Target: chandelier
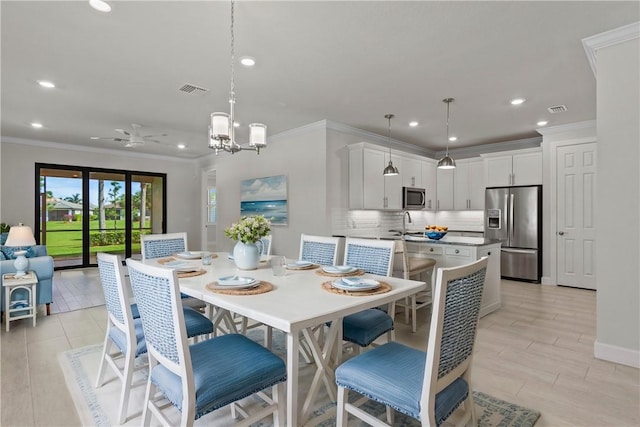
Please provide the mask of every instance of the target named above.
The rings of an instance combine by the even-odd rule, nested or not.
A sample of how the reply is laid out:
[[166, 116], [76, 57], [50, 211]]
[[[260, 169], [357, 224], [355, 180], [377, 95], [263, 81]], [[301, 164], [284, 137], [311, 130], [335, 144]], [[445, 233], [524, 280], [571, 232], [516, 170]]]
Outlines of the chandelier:
[[454, 101], [454, 98], [446, 98], [442, 101], [447, 104], [447, 114], [446, 125], [447, 139], [446, 152], [444, 157], [438, 161], [437, 168], [444, 169], [454, 169], [456, 166], [455, 162], [453, 158], [449, 156], [449, 151], [448, 153], [449, 145], [449, 115], [450, 103]]
[[211, 121], [209, 127], [209, 148], [215, 149], [216, 155], [222, 150], [233, 154], [242, 150], [250, 150], [255, 151], [259, 154], [260, 149], [266, 147], [266, 125], [259, 123], [251, 123], [249, 126], [249, 140], [248, 145], [240, 145], [235, 138], [235, 117], [234, 113], [235, 99], [235, 87], [234, 64], [235, 60], [234, 37], [234, 0], [231, 0], [231, 22], [230, 29], [231, 41], [230, 45], [231, 59], [231, 76], [229, 100], [230, 108], [230, 113], [218, 112], [211, 113]]

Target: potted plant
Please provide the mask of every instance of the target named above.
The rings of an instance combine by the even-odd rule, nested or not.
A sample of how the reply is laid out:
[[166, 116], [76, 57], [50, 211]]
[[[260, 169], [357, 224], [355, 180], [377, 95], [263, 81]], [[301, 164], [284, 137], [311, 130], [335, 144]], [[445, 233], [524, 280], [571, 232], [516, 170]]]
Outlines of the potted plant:
[[257, 268], [260, 260], [261, 251], [256, 244], [263, 237], [267, 236], [270, 232], [270, 223], [263, 215], [253, 215], [244, 217], [224, 230], [226, 236], [237, 241], [233, 251], [234, 262], [239, 269], [246, 270], [252, 270]]

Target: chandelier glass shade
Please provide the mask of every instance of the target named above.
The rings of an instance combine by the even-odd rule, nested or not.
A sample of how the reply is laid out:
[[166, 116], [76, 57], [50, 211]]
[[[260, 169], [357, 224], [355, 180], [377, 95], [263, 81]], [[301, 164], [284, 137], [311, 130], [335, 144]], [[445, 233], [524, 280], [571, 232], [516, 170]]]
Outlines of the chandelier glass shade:
[[212, 113], [209, 127], [209, 148], [214, 149], [217, 156], [220, 150], [229, 152], [233, 154], [242, 150], [250, 150], [255, 151], [259, 154], [260, 149], [266, 147], [267, 126], [260, 123], [251, 123], [249, 126], [249, 140], [248, 145], [240, 145], [235, 138], [235, 113], [234, 109], [236, 100], [235, 97], [235, 82], [234, 67], [235, 57], [234, 34], [234, 0], [231, 0], [231, 23], [230, 27], [231, 39], [231, 78], [229, 99], [230, 109], [230, 113], [220, 112], [216, 112]]

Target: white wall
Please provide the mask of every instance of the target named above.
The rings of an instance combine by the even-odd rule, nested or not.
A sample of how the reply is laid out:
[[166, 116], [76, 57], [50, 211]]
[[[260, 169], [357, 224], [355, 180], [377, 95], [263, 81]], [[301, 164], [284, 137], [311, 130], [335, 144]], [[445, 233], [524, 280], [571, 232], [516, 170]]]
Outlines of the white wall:
[[288, 182], [288, 202], [289, 224], [272, 226], [272, 253], [284, 255], [288, 257], [298, 257], [300, 233], [321, 234], [330, 234], [330, 222], [326, 203], [327, 195], [327, 167], [326, 128], [323, 121], [279, 134], [268, 139], [268, 147], [262, 150], [259, 155], [250, 151], [233, 154], [222, 153], [218, 156], [212, 155], [203, 160], [201, 167], [206, 170], [216, 168], [218, 204], [217, 243], [218, 250], [232, 252], [235, 242], [224, 235], [224, 230], [240, 218], [240, 182], [246, 179], [286, 174]]
[[597, 128], [598, 150], [597, 184], [599, 208], [596, 213], [597, 229], [597, 332], [595, 348], [596, 357], [640, 367], [640, 176], [639, 172], [640, 158], [640, 81], [640, 39], [635, 39], [597, 50]]
[[200, 178], [195, 161], [190, 161], [165, 158], [158, 156], [127, 156], [118, 154], [110, 150], [77, 150], [68, 145], [49, 143], [15, 143], [3, 141], [0, 145], [1, 159], [0, 175], [2, 176], [0, 195], [2, 202], [0, 213], [0, 221], [12, 224], [20, 222], [33, 226], [35, 218], [35, 163], [44, 163], [77, 166], [107, 168], [124, 170], [167, 173], [167, 232], [187, 231], [188, 235], [189, 247], [200, 248], [200, 217], [201, 207], [199, 194], [200, 190]]

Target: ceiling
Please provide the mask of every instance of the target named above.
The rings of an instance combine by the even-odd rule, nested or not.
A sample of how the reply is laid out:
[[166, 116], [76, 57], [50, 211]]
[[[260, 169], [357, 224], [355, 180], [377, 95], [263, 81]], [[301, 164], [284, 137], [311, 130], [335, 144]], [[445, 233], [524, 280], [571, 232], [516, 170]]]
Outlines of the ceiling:
[[[236, 65], [236, 117], [240, 125], [238, 136], [246, 141], [248, 122], [266, 123], [270, 135], [326, 119], [385, 136], [389, 135], [385, 113], [396, 114], [391, 123], [391, 137], [429, 151], [442, 151], [446, 145], [446, 106], [441, 99], [455, 97], [451, 105], [450, 134], [458, 136], [451, 149], [537, 137], [537, 121], [548, 120], [548, 127], [596, 119], [596, 82], [580, 40], [640, 20], [640, 2], [552, 1], [511, 2], [359, 1], [239, 1], [235, 14], [235, 57], [252, 56], [258, 62], [252, 69]], [[85, 1], [4, 1], [0, 3], [1, 29], [1, 135], [6, 140], [17, 138], [192, 158], [210, 154], [206, 138], [210, 112], [227, 111], [230, 76], [230, 3], [214, 1], [111, 1], [111, 13], [98, 13]], [[134, 149], [113, 141], [89, 139], [93, 137], [123, 137], [115, 129], [132, 130], [131, 123], [141, 124], [141, 134], [167, 134]], [[208, 89], [205, 94], [187, 94], [178, 90], [185, 83]], [[42, 79], [54, 81], [55, 89], [44, 89], [36, 83]], [[565, 104], [567, 112], [550, 114], [546, 108]], [[512, 106], [509, 101], [516, 96], [526, 98], [524, 105]], [[43, 123], [41, 130], [30, 127], [33, 121]], [[412, 119], [420, 122], [416, 128], [407, 126]], [[188, 146], [182, 151], [175, 147], [180, 141]]]

